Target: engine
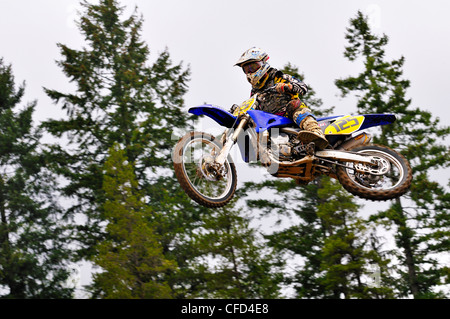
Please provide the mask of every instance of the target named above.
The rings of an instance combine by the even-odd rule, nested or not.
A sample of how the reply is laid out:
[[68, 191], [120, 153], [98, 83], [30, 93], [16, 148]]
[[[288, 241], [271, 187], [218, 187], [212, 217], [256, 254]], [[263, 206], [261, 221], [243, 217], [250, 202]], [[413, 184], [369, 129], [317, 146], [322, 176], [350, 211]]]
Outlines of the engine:
[[271, 149], [274, 155], [276, 155], [280, 157], [290, 157], [291, 155], [292, 149], [292, 145], [290, 142], [290, 138], [288, 134], [281, 132], [278, 134], [272, 134], [270, 141], [271, 141]]

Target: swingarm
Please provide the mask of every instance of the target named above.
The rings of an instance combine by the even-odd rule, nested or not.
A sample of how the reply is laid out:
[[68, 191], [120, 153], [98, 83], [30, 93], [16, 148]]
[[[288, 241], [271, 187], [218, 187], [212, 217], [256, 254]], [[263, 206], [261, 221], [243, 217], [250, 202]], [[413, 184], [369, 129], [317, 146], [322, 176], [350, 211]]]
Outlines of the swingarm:
[[325, 150], [316, 152], [316, 157], [324, 161], [333, 163], [332, 159], [339, 162], [333, 164], [335, 164], [339, 166], [348, 167], [340, 162], [353, 162], [354, 164], [353, 169], [361, 173], [369, 173], [373, 175], [383, 175], [387, 173], [390, 169], [390, 165], [388, 161], [382, 157], [372, 156], [366, 156], [360, 155], [356, 153], [346, 151], [330, 150]]
[[346, 151], [330, 150], [325, 150], [323, 151], [318, 151], [315, 153], [316, 157], [321, 158], [333, 159], [336, 160], [344, 162], [358, 162], [367, 164], [372, 165], [376, 165], [378, 164], [376, 160], [371, 156], [364, 156], [354, 153]]

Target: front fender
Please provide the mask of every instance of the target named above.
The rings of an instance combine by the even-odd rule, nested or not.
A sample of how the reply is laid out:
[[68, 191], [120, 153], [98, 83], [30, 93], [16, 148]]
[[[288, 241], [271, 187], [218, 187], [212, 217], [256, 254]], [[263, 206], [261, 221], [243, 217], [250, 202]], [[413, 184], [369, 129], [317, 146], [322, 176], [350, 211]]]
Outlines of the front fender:
[[232, 127], [237, 118], [230, 113], [216, 106], [207, 104], [199, 106], [190, 108], [188, 112], [199, 116], [204, 115], [208, 116], [219, 124], [228, 128]]
[[[188, 111], [189, 113], [200, 116], [205, 115], [209, 117], [215, 121], [222, 126], [229, 128], [231, 128], [235, 122], [237, 118], [230, 113], [218, 107], [208, 104], [190, 108]], [[249, 137], [247, 132], [239, 137], [237, 143], [240, 149], [242, 157], [245, 162], [256, 161], [256, 155], [251, 144]]]

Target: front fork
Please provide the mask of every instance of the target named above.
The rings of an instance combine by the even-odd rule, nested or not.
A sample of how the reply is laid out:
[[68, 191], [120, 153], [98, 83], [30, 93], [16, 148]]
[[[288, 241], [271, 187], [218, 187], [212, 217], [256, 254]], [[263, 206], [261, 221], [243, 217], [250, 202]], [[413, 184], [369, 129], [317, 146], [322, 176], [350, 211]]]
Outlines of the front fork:
[[[239, 136], [242, 132], [247, 124], [250, 118], [248, 114], [244, 114], [240, 119], [240, 122], [234, 132], [226, 140], [221, 142], [224, 142], [223, 147], [220, 151], [217, 157], [215, 158], [214, 163], [215, 163], [221, 166], [224, 164], [228, 156], [231, 149], [237, 141]], [[224, 139], [226, 138], [225, 136]]]

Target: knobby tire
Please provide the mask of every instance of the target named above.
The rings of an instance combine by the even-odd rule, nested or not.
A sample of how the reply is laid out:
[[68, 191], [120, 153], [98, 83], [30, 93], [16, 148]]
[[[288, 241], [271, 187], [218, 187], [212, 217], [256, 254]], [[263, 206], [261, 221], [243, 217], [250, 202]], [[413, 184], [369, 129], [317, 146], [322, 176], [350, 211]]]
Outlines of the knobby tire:
[[237, 184], [237, 177], [235, 165], [231, 161], [230, 156], [227, 160], [230, 166], [231, 173], [229, 177], [232, 179], [230, 190], [223, 196], [219, 198], [211, 198], [204, 195], [197, 190], [191, 182], [185, 171], [183, 162], [185, 146], [192, 140], [199, 139], [213, 143], [220, 149], [223, 148], [221, 144], [215, 140], [215, 137], [210, 134], [202, 132], [189, 132], [178, 141], [173, 154], [174, 168], [175, 174], [182, 188], [190, 198], [199, 204], [211, 208], [216, 208], [224, 206], [233, 198]]
[[372, 144], [374, 145], [359, 146], [348, 150], [353, 152], [357, 152], [365, 150], [368, 151], [373, 150], [379, 152], [385, 153], [395, 158], [400, 163], [404, 173], [400, 182], [400, 183], [393, 188], [389, 189], [371, 189], [363, 186], [356, 182], [348, 175], [347, 168], [339, 166], [336, 168], [338, 180], [347, 191], [359, 197], [375, 201], [383, 201], [397, 198], [403, 195], [408, 191], [412, 181], [412, 170], [409, 163], [403, 155], [385, 146]]

